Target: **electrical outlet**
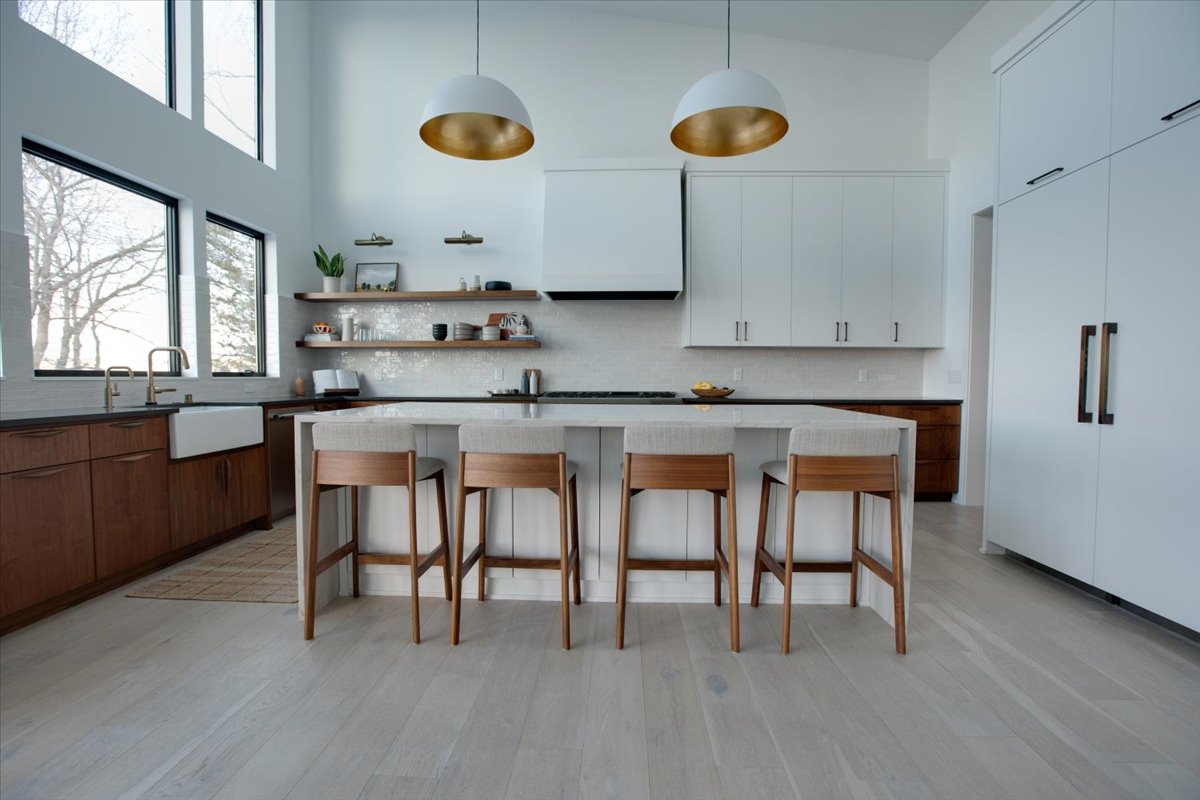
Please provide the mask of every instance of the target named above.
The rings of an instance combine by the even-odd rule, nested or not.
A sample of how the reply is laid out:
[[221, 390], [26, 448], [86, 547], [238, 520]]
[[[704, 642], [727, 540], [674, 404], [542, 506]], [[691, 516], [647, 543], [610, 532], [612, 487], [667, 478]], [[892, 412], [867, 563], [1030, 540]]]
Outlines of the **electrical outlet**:
[[504, 378], [504, 370], [500, 367], [494, 368], [493, 379], [497, 381], [502, 381]]
[[740, 368], [735, 368], [733, 371], [733, 382], [738, 383], [743, 382], [743, 370]]
[[249, 394], [253, 394], [256, 390], [256, 385], [252, 383], [243, 383], [243, 389], [244, 393]]
[[947, 374], [947, 382], [950, 384], [961, 384], [963, 381], [963, 374], [961, 369], [950, 369]]
[[858, 370], [858, 382], [864, 382], [868, 381], [868, 371], [863, 369]]

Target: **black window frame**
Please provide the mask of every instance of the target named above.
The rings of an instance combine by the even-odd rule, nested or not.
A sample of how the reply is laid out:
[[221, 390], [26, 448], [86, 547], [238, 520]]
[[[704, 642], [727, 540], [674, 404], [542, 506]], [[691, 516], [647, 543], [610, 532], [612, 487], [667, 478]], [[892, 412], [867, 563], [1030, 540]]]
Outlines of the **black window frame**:
[[[206, 224], [211, 222], [247, 236], [255, 240], [256, 245], [255, 250], [256, 263], [255, 268], [256, 334], [257, 338], [256, 355], [258, 366], [255, 372], [211, 372], [213, 378], [261, 378], [267, 376], [266, 370], [265, 273], [265, 233], [211, 211], [205, 214]], [[210, 333], [211, 342], [211, 306], [207, 323]], [[205, 262], [207, 270], [208, 259], [206, 235]]]
[[[178, 230], [179, 203], [177, 198], [33, 140], [22, 138], [22, 156], [28, 154], [47, 160], [135, 194], [160, 203], [164, 206], [165, 217], [168, 323], [170, 346], [180, 346], [179, 239]], [[104, 369], [41, 369], [34, 367], [34, 377], [104, 377]], [[177, 352], [170, 354], [170, 369], [165, 371], [155, 370], [153, 375], [167, 377], [182, 377], [181, 363]], [[146, 370], [135, 370], [135, 375], [145, 377]]]
[[[175, 0], [162, 0], [164, 7], [164, 67], [165, 93], [162, 101], [169, 109], [176, 110], [177, 93], [176, 80], [177, 73], [176, 58], [176, 23]], [[98, 67], [112, 74], [135, 88], [138, 88], [121, 76], [117, 75], [106, 67], [80, 53], [79, 54]], [[65, 43], [59, 42], [74, 52], [78, 52]], [[256, 0], [260, 5], [262, 0]]]
[[[255, 8], [255, 49], [256, 93], [255, 97], [256, 107], [256, 134], [255, 138], [256, 150], [255, 159], [264, 163], [264, 10], [263, 0], [253, 0]], [[205, 93], [205, 89], [202, 77], [201, 88], [201, 99], [203, 105]], [[228, 141], [215, 133], [222, 141]], [[233, 148], [238, 146], [228, 142]], [[203, 41], [203, 30], [200, 37]], [[201, 60], [204, 56], [202, 51]]]

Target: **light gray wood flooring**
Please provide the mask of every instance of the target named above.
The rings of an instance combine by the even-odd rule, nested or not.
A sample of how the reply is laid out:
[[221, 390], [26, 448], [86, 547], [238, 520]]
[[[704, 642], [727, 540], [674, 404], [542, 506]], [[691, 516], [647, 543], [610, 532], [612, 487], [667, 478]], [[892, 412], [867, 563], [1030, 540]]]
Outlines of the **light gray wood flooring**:
[[118, 591], [0, 639], [0, 796], [18, 798], [827, 798], [1160, 798], [1200, 798], [1200, 647], [1004, 557], [979, 555], [979, 510], [943, 504], [919, 504], [908, 656], [894, 655], [890, 630], [871, 610], [799, 605], [794, 612], [792, 655], [779, 654], [779, 606], [742, 607], [742, 654], [727, 651], [727, 614], [708, 605], [635, 604], [630, 609], [626, 651], [613, 650], [613, 604], [584, 604], [572, 618], [575, 650], [560, 651], [557, 603], [465, 602], [463, 645], [447, 646], [448, 604], [428, 599], [422, 609], [425, 644], [410, 645], [408, 600], [381, 597], [339, 601], [318, 617], [316, 640], [305, 643], [293, 606], [130, 599]]

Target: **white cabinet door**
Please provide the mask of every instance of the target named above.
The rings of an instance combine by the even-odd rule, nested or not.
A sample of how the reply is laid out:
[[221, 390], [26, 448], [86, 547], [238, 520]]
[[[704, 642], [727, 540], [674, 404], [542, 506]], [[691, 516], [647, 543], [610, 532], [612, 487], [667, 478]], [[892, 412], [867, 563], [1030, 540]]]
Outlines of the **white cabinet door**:
[[741, 296], [742, 344], [753, 346], [786, 346], [790, 344], [790, 327], [792, 283], [791, 261], [792, 179], [786, 176], [746, 177], [742, 179], [741, 274]]
[[892, 177], [846, 177], [843, 184], [843, 214], [842, 343], [857, 347], [887, 347], [891, 343], [892, 325], [891, 309], [893, 181]]
[[1113, 424], [1101, 425], [1095, 585], [1192, 629], [1200, 629], [1200, 585], [1195, 574], [1200, 562], [1200, 525], [1195, 497], [1200, 486], [1200, 415], [1195, 404], [1200, 395], [1200, 219], [1200, 119], [1194, 119], [1112, 156], [1106, 320], [1119, 324], [1110, 341], [1108, 410]]
[[1112, 67], [1113, 6], [1111, 0], [1096, 0], [1000, 76], [998, 189], [1001, 203], [1036, 187], [1027, 183], [1050, 172], [1036, 183], [1040, 186], [1109, 155]]
[[689, 202], [689, 266], [688, 281], [690, 345], [734, 345], [740, 342], [741, 300], [741, 177], [697, 176], [690, 181]]
[[[1107, 159], [997, 209], [997, 246], [994, 283], [993, 364], [987, 475], [986, 538], [1087, 583], [1092, 581], [1095, 537], [1098, 425], [1077, 422], [1081, 326], [1098, 324], [1104, 308], [1108, 182]], [[1096, 339], [1091, 339], [1090, 383], [1094, 388], [1098, 366]], [[1095, 390], [1088, 392], [1087, 408], [1095, 414]]]
[[791, 344], [795, 346], [835, 346], [840, 340], [842, 277], [842, 177], [797, 177], [793, 179], [792, 244]]
[[894, 202], [892, 293], [892, 344], [897, 347], [941, 347], [943, 326], [944, 234], [945, 213], [944, 208], [945, 180], [940, 177], [895, 177], [894, 182]]
[[[1200, 116], [1200, 2], [1172, 0], [1118, 0], [1115, 9], [1112, 114], [1112, 150], [1116, 151], [1180, 122]], [[1169, 120], [1161, 119], [1173, 112], [1180, 112]], [[1190, 104], [1196, 104], [1186, 111], [1181, 111]]]

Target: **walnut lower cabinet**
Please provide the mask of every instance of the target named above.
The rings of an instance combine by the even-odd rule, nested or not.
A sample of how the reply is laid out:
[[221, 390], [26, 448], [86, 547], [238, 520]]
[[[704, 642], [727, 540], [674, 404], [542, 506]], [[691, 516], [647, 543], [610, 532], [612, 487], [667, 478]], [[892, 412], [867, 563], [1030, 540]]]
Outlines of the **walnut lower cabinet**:
[[165, 554], [173, 549], [169, 533], [167, 471], [167, 450], [159, 449], [91, 460], [91, 477], [96, 571], [96, 578], [104, 578], [143, 564]]
[[93, 551], [91, 486], [89, 464], [86, 460], [0, 475], [0, 582], [0, 618], [92, 582], [96, 577]]
[[170, 499], [170, 538], [172, 548], [185, 547], [265, 516], [268, 512], [266, 455], [262, 445], [250, 448], [208, 455], [171, 463], [169, 467]]
[[167, 419], [159, 413], [94, 422], [72, 422], [0, 432], [0, 633], [5, 633], [112, 588], [135, 577], [187, 557], [257, 522], [266, 527], [269, 506], [266, 449], [261, 445], [170, 463]]

